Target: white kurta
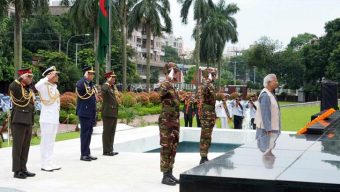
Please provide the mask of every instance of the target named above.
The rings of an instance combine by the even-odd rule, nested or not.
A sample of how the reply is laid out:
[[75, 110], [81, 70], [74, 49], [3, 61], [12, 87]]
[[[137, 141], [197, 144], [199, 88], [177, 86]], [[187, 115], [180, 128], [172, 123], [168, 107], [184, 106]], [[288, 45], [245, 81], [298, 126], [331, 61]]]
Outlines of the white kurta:
[[59, 93], [57, 89], [57, 85], [49, 83], [47, 77], [39, 81], [35, 86], [39, 92], [42, 106], [40, 116], [41, 141], [40, 145], [41, 153], [41, 163], [42, 169], [49, 170], [56, 168], [52, 160], [54, 148], [55, 138], [57, 133], [59, 122], [60, 99], [59, 97], [52, 102], [52, 97], [56, 97]]

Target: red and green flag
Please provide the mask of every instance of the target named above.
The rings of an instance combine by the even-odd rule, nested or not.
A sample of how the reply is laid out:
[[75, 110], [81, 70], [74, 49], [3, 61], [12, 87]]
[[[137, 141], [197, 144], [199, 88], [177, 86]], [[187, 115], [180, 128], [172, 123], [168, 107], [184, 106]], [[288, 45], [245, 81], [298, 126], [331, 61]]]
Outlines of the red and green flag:
[[97, 59], [99, 64], [103, 64], [106, 62], [105, 61], [107, 50], [109, 43], [109, 11], [109, 0], [99, 0], [98, 22], [99, 30], [99, 37], [97, 51]]

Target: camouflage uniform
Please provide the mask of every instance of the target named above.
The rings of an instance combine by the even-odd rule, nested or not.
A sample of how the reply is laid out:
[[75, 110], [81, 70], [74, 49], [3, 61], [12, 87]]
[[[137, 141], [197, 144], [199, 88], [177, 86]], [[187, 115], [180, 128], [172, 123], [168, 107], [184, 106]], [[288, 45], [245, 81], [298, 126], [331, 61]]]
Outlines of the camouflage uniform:
[[[179, 104], [180, 102], [178, 94], [176, 90], [172, 85], [171, 82], [166, 80], [167, 81], [162, 82], [159, 88], [159, 93], [161, 98], [162, 106], [162, 110], [158, 120], [159, 126], [159, 130], [161, 150], [161, 160], [160, 162], [161, 172], [167, 172], [172, 171], [173, 165], [175, 161], [176, 152], [179, 139]], [[170, 69], [179, 70], [176, 64], [166, 64], [164, 68], [164, 73], [167, 75]]]
[[[201, 92], [202, 106], [201, 119], [200, 117], [201, 123], [201, 127], [200, 148], [200, 153], [201, 157], [207, 157], [208, 151], [211, 144], [211, 137], [216, 118], [215, 107], [215, 89], [214, 85], [210, 82], [204, 82], [202, 88]], [[203, 76], [207, 77], [211, 71], [210, 71], [206, 69], [203, 74]]]
[[160, 156], [161, 158], [160, 163], [160, 167], [162, 172], [166, 172], [173, 168], [173, 166], [175, 159], [176, 152], [179, 140], [179, 130], [180, 126], [179, 119], [179, 107], [180, 103], [178, 93], [169, 81], [163, 81], [160, 86], [160, 94], [162, 106], [161, 113], [159, 117], [160, 142], [161, 147]]

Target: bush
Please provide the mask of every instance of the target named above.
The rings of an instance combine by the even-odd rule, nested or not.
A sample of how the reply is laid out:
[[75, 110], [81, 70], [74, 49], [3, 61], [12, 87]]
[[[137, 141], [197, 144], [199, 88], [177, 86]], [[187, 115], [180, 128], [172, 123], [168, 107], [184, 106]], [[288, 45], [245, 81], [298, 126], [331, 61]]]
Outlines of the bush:
[[76, 101], [77, 97], [75, 93], [69, 92], [67, 92], [62, 95], [61, 94], [60, 101], [60, 105], [61, 109], [66, 110], [71, 110], [76, 108]]
[[64, 110], [62, 110], [64, 109], [60, 110], [60, 114], [59, 121], [61, 124], [68, 122], [67, 121], [66, 122], [67, 118], [68, 113]]
[[68, 123], [71, 124], [78, 124], [78, 119], [77, 115], [73, 114], [69, 114], [69, 116]]
[[130, 107], [134, 106], [137, 102], [136, 97], [135, 97], [131, 94], [127, 93], [123, 93], [122, 95], [121, 102], [122, 100], [122, 105], [125, 107]]
[[149, 98], [148, 94], [147, 94], [143, 92], [136, 95], [138, 96], [136, 98], [138, 103], [142, 104], [143, 105], [148, 105], [149, 103]]
[[151, 103], [156, 104], [160, 104], [161, 103], [161, 99], [159, 94], [156, 92], [150, 92], [149, 95], [149, 99]]
[[136, 117], [136, 113], [135, 109], [130, 107], [126, 107], [122, 106], [118, 112], [118, 118], [122, 120], [127, 124], [131, 123], [135, 118]]

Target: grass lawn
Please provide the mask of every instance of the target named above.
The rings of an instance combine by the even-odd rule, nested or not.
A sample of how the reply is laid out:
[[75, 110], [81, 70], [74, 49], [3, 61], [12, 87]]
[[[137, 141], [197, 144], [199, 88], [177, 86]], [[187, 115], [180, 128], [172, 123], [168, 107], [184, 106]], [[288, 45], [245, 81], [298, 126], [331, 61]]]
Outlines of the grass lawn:
[[[56, 139], [56, 141], [62, 141], [72, 139], [79, 138], [80, 136], [80, 132], [70, 132], [66, 133], [63, 133], [57, 134]], [[31, 145], [39, 145], [40, 143], [40, 137], [32, 137], [31, 141]], [[8, 143], [6, 142], [4, 143], [2, 143], [2, 147], [8, 147]], [[12, 146], [12, 143], [10, 143], [10, 146]]]
[[[285, 131], [297, 131], [308, 123], [310, 120], [311, 115], [312, 115], [319, 112], [320, 110], [320, 106], [318, 105], [313, 105], [311, 106], [301, 106], [291, 107], [281, 108], [281, 110], [282, 116], [281, 114], [282, 122], [282, 130]], [[182, 117], [180, 120], [180, 125], [184, 127], [184, 120]], [[193, 127], [196, 127], [196, 120], [194, 117], [193, 123]], [[220, 122], [218, 119], [217, 123], [217, 127], [221, 127]], [[234, 127], [231, 121], [229, 124], [230, 127]]]

